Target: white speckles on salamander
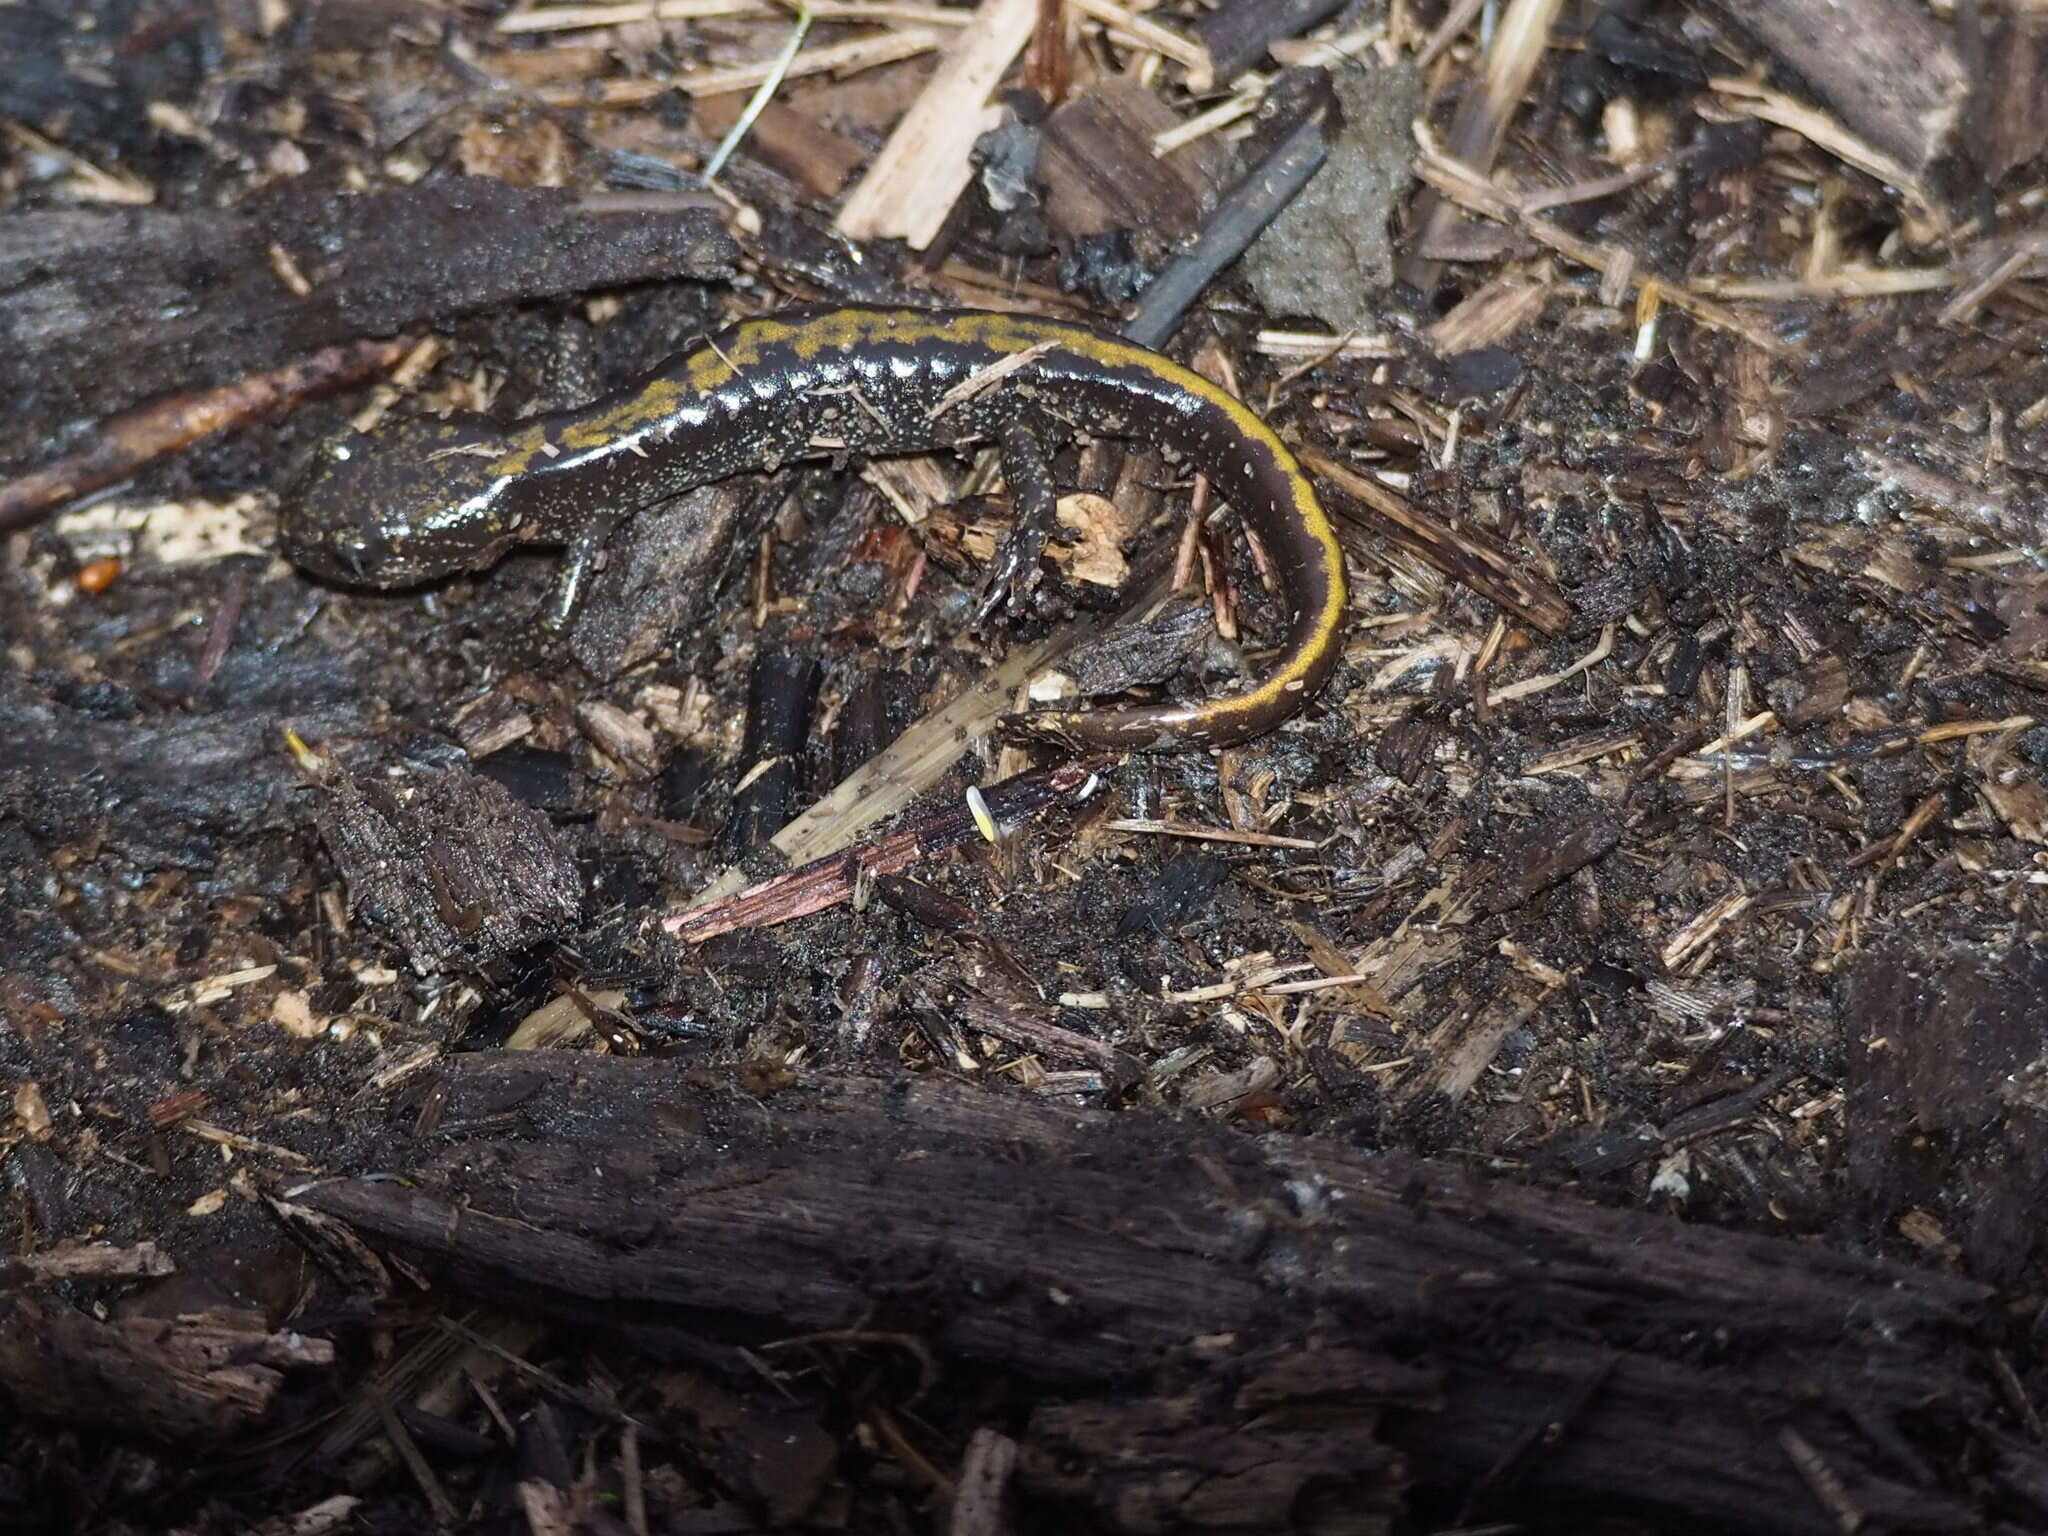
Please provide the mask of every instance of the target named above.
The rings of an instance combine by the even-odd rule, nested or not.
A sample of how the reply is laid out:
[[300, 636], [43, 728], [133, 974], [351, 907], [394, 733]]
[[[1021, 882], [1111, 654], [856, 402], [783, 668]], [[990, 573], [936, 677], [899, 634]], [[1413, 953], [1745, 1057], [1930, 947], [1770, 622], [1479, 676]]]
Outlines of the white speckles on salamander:
[[[417, 584], [493, 561], [515, 542], [568, 543], [603, 521], [683, 490], [809, 453], [925, 452], [1016, 430], [1135, 438], [1177, 454], [1230, 494], [1278, 572], [1292, 611], [1287, 642], [1273, 671], [1242, 691], [1194, 703], [1033, 712], [1009, 722], [1016, 730], [1077, 747], [1150, 750], [1233, 743], [1270, 729], [1297, 711], [1327, 678], [1339, 657], [1346, 588], [1341, 552], [1327, 514], [1291, 452], [1253, 411], [1207, 379], [1164, 356], [1069, 322], [988, 312], [851, 306], [762, 317], [735, 325], [628, 391], [503, 432], [480, 420], [415, 421], [334, 445], [287, 496], [280, 515], [283, 551], [313, 575], [384, 589]], [[974, 375], [994, 370], [978, 391]]]

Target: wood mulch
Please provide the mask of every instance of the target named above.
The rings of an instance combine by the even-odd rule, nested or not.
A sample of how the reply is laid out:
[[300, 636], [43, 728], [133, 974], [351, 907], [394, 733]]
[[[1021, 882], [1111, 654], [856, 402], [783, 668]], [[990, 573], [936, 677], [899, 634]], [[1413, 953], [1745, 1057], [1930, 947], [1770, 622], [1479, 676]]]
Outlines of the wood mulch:
[[[2048, 224], [2048, 13], [1986, 0], [1500, 0], [618, 0], [22, 1], [0, 23], [0, 1067], [9, 1241], [0, 1259], [0, 1529], [59, 1532], [868, 1532], [2048, 1530], [2048, 940]], [[1190, 692], [1262, 657], [1286, 619], [1230, 508], [1145, 445], [1083, 443], [1056, 459], [1062, 522], [1029, 613], [976, 631], [978, 579], [1012, 514], [996, 469], [970, 453], [741, 476], [631, 518], [566, 634], [540, 624], [554, 561], [541, 552], [414, 593], [324, 587], [275, 555], [277, 492], [344, 427], [461, 408], [507, 420], [618, 388], [734, 317], [820, 300], [962, 305], [1075, 316], [1168, 350], [1237, 391], [1294, 443], [1340, 523], [1353, 583], [1345, 664], [1297, 721], [1242, 748], [1123, 761], [1023, 751], [990, 728], [1048, 686]]]

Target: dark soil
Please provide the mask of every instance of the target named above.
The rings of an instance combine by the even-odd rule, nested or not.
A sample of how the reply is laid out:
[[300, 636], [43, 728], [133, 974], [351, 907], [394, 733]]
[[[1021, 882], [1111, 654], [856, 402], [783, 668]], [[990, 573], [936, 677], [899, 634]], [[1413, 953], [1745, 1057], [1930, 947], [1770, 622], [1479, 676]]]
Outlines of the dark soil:
[[[1501, 184], [1540, 191], [1664, 158], [1630, 186], [1489, 224], [1418, 286], [1357, 278], [1383, 333], [1377, 355], [1280, 356], [1258, 338], [1318, 318], [1258, 312], [1235, 271], [1210, 288], [1171, 348], [1213, 362], [1295, 443], [1371, 484], [1322, 477], [1353, 557], [1352, 637], [1336, 682], [1288, 728], [1238, 749], [1105, 764], [1097, 794], [1038, 793], [998, 845], [950, 834], [825, 912], [682, 944], [659, 921], [734, 867], [727, 889], [782, 867], [766, 838], [1018, 645], [1114, 612], [1172, 557], [1189, 490], [1157, 459], [1070, 453], [1059, 478], [1115, 491], [1134, 575], [1122, 596], [1053, 561], [1035, 611], [990, 636], [968, 622], [1001, 498], [965, 497], [906, 527], [903, 484], [824, 464], [636, 520], [573, 635], [544, 629], [548, 556], [407, 594], [326, 588], [273, 555], [275, 495], [317, 444], [367, 409], [489, 404], [499, 415], [625, 383], [730, 317], [821, 298], [976, 303], [1011, 292], [1116, 325], [1100, 293], [1165, 253], [967, 196], [929, 257], [831, 235], [826, 181], [872, 159], [931, 60], [793, 82], [713, 199], [685, 182], [723, 130], [713, 98], [560, 106], [561, 81], [637, 82], [775, 52], [779, 14], [529, 36], [493, 29], [501, 6], [34, 3], [1, 11], [0, 190], [0, 456], [24, 471], [82, 448], [111, 416], [200, 394], [366, 336], [408, 344], [399, 387], [341, 379], [0, 535], [0, 1069], [11, 1089], [0, 1528], [28, 1530], [1160, 1530], [2048, 1528], [2042, 1201], [2048, 1194], [2048, 581], [2048, 293], [2038, 256], [2039, 152], [1915, 200], [1702, 85], [1764, 55], [1687, 6], [1626, 7], [1632, 50], [1569, 5], [1499, 160]], [[1228, 517], [1203, 543], [1249, 649], [1284, 619]], [[909, 825], [954, 814], [966, 787], [1057, 764], [988, 742], [920, 792]], [[1137, 648], [1182, 692], [1212, 659], [1204, 596]], [[1213, 145], [1152, 194], [1203, 212], [1249, 148]], [[1479, 68], [1467, 44], [1423, 76], [1426, 118], [1446, 124]], [[1928, 291], [1876, 296], [1823, 278], [1868, 267], [1952, 272]], [[1651, 307], [1551, 233], [1686, 287]], [[1127, 45], [1090, 37], [1067, 62], [1084, 93]], [[1943, 309], [2004, 251], [2022, 259], [1965, 314]], [[1810, 291], [1713, 301], [1717, 283], [1805, 278]], [[1534, 300], [1495, 330], [1444, 332], [1513, 292]], [[1166, 71], [1149, 86], [1169, 122], [1205, 108]], [[1416, 259], [1414, 187], [1393, 225], [1396, 262]], [[888, 30], [836, 23], [807, 47]]]

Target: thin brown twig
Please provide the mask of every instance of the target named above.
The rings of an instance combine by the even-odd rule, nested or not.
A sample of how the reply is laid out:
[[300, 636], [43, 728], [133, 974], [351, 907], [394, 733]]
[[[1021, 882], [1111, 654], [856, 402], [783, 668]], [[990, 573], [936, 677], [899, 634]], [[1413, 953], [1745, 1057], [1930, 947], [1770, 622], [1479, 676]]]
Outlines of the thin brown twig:
[[330, 347], [279, 368], [255, 374], [217, 388], [170, 397], [131, 409], [103, 421], [86, 447], [0, 483], [0, 531], [25, 525], [68, 501], [128, 478], [149, 463], [254, 419], [286, 410], [304, 399], [351, 386], [384, 371], [404, 358], [414, 343], [403, 340], [361, 341]]

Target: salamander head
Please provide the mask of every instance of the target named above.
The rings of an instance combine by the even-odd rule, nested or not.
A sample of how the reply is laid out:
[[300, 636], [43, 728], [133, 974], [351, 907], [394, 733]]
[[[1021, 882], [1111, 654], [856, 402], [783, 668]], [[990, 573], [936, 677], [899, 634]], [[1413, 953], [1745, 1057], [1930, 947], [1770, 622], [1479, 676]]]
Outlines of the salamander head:
[[495, 469], [507, 451], [504, 438], [479, 421], [422, 419], [403, 422], [369, 434], [351, 433], [324, 444], [307, 470], [284, 496], [280, 512], [280, 545], [286, 557], [312, 575], [341, 583], [386, 588], [414, 585], [486, 563], [508, 535], [501, 494], [511, 478]]

